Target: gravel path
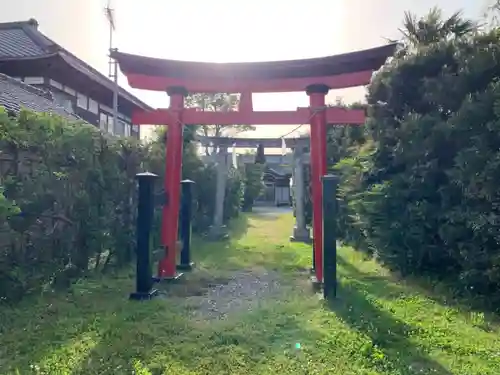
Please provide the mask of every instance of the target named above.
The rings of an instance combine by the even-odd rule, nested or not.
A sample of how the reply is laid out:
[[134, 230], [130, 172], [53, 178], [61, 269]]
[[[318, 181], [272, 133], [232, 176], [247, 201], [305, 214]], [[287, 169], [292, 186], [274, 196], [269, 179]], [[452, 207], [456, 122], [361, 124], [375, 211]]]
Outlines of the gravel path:
[[[280, 283], [280, 276], [277, 272], [260, 269], [254, 269], [250, 270], [243, 270], [235, 272], [222, 282], [212, 285], [205, 289], [203, 295], [188, 297], [188, 303], [193, 314], [193, 318], [207, 321], [216, 320], [222, 320], [234, 314], [256, 310], [262, 303], [262, 301], [272, 298], [277, 298], [281, 295], [283, 286]], [[289, 207], [279, 207], [255, 206], [252, 213], [266, 217], [278, 217], [293, 210]]]
[[209, 289], [204, 297], [193, 297], [194, 307], [193, 314], [195, 318], [200, 318], [206, 320], [217, 320], [224, 319], [229, 315], [246, 311], [252, 311], [259, 307], [262, 300], [271, 297], [280, 295], [280, 287], [279, 276], [276, 272], [264, 271], [238, 271], [231, 276], [228, 283], [214, 286]]

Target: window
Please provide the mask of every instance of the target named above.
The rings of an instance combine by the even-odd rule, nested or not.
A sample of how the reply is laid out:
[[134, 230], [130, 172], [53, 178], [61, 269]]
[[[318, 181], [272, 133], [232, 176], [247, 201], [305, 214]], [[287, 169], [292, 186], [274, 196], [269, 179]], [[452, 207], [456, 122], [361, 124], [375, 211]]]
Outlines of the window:
[[107, 130], [110, 134], [114, 134], [114, 121], [113, 116], [108, 116], [107, 129]]
[[107, 131], [108, 119], [108, 117], [106, 113], [102, 113], [101, 111], [100, 116], [100, 129], [106, 131]]
[[77, 106], [84, 109], [87, 109], [88, 103], [88, 98], [84, 95], [80, 93], [77, 93]]
[[96, 114], [98, 113], [98, 103], [95, 101], [89, 98], [88, 105], [88, 110], [93, 113]]
[[73, 101], [72, 97], [63, 92], [59, 91], [55, 90], [57, 91], [52, 92], [54, 99], [60, 106], [64, 108], [68, 111], [72, 113], [74, 112], [73, 105]]
[[126, 137], [130, 137], [131, 129], [131, 125], [129, 123], [125, 122], [124, 124], [125, 130], [125, 135]]
[[68, 112], [73, 113], [74, 113], [73, 102], [71, 99], [64, 99], [63, 103], [62, 104], [63, 106]]
[[31, 85], [40, 84], [44, 84], [44, 78], [42, 77], [25, 77], [24, 80], [25, 83]]
[[49, 82], [51, 86], [61, 90], [63, 90], [63, 85], [60, 83], [54, 80], [50, 79], [50, 81]]
[[118, 135], [119, 136], [125, 136], [125, 124], [123, 121], [119, 120], [117, 122], [114, 130], [114, 134]]
[[66, 86], [64, 86], [64, 91], [69, 94], [73, 96], [76, 96], [76, 91]]

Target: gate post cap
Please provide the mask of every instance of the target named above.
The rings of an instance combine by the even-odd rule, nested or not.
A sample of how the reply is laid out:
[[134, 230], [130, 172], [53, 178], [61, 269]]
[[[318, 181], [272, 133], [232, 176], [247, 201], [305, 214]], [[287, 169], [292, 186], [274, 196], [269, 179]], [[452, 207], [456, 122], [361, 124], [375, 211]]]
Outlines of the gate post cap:
[[155, 174], [150, 172], [140, 172], [142, 173], [137, 173], [135, 176], [135, 178], [139, 180], [143, 180], [154, 179], [158, 177], [159, 176]]
[[331, 181], [338, 180], [338, 176], [331, 174], [327, 174], [329, 175], [325, 175], [320, 178], [324, 181]]

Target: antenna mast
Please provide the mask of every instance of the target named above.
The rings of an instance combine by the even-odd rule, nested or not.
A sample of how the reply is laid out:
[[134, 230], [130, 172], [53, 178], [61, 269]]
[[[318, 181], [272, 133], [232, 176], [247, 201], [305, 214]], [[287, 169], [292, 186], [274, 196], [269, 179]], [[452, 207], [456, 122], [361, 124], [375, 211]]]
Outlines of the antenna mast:
[[[111, 0], [108, 0], [107, 6], [104, 9], [106, 17], [109, 23], [109, 50], [108, 73], [109, 79], [113, 79], [114, 83], [113, 92], [113, 122], [112, 126], [113, 132], [117, 129], [118, 121], [118, 92], [119, 94], [118, 85], [118, 65], [116, 60], [111, 57], [111, 52], [114, 50], [113, 45], [113, 34], [115, 30], [114, 10], [111, 6]], [[109, 129], [109, 123], [108, 125], [108, 131]]]

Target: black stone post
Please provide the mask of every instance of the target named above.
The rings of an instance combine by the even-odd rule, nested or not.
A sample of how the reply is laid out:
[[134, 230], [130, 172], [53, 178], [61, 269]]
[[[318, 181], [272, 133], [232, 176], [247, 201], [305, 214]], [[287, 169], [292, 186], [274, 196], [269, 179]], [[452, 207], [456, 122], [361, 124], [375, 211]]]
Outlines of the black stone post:
[[181, 199], [180, 226], [180, 235], [182, 246], [180, 256], [180, 264], [177, 265], [177, 270], [181, 270], [188, 271], [192, 269], [194, 264], [191, 261], [191, 257], [190, 253], [191, 243], [192, 217], [192, 189], [194, 182], [190, 180], [182, 180], [181, 185], [182, 192]]
[[152, 289], [153, 282], [152, 278], [152, 274], [150, 240], [150, 236], [153, 219], [154, 199], [153, 191], [155, 180], [159, 177], [155, 174], [147, 172], [135, 175], [138, 182], [138, 206], [136, 242], [136, 291], [130, 294], [130, 299], [135, 300], [143, 300], [150, 299], [157, 295], [158, 291]]
[[323, 201], [323, 264], [324, 276], [323, 295], [326, 300], [335, 298], [337, 293], [337, 268], [336, 261], [337, 255], [336, 242], [337, 220], [337, 189], [338, 177], [331, 175], [325, 175], [322, 179]]

